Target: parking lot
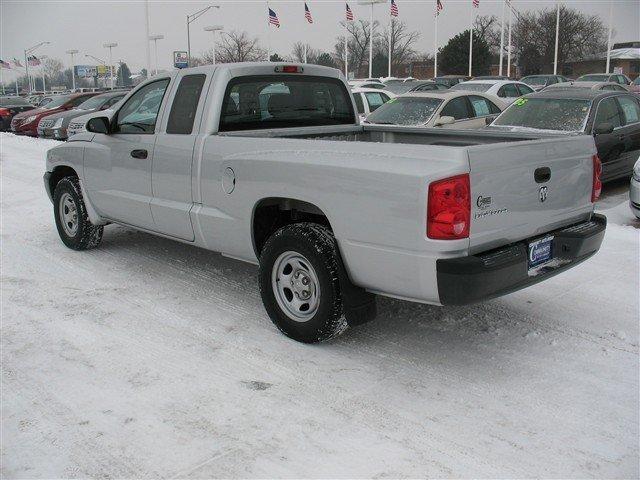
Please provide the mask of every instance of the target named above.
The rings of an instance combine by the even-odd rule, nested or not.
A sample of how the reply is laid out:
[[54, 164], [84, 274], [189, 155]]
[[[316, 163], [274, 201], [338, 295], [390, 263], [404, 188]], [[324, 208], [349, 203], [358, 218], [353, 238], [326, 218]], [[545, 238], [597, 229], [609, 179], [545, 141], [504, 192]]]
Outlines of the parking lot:
[[475, 306], [438, 308], [379, 297], [379, 317], [372, 323], [350, 330], [336, 341], [312, 346], [299, 344], [279, 334], [264, 311], [256, 287], [256, 268], [216, 254], [117, 226], [108, 226], [99, 249], [81, 253], [64, 248], [53, 225], [52, 207], [43, 188], [44, 152], [56, 142], [2, 134], [2, 371], [3, 435], [2, 475], [8, 478], [61, 477], [534, 477], [638, 478], [639, 404], [638, 319], [639, 225], [628, 210], [626, 181], [607, 186], [599, 207], [610, 220], [602, 250], [591, 260], [552, 279], [513, 294]]

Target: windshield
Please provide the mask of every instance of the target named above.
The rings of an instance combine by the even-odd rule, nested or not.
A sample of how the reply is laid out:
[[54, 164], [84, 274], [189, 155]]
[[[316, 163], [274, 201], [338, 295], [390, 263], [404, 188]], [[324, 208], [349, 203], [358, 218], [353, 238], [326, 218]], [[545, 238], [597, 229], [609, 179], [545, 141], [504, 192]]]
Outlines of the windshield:
[[26, 106], [31, 105], [29, 102], [24, 99], [20, 97], [4, 97], [0, 98], [0, 106], [20, 106], [24, 105]]
[[68, 102], [69, 101], [71, 97], [70, 96], [62, 95], [64, 96], [60, 96], [52, 98], [50, 102], [46, 103], [46, 105], [42, 108], [51, 109], [56, 108], [61, 106]]
[[521, 83], [522, 82], [529, 85], [534, 85], [538, 86], [547, 84], [546, 83], [547, 77], [541, 76], [528, 76], [530, 77], [525, 77], [521, 79]]
[[433, 98], [409, 97], [401, 97], [392, 99], [380, 107], [366, 118], [367, 122], [378, 124], [409, 125], [421, 125], [427, 123], [444, 100]]
[[600, 82], [604, 81], [608, 81], [609, 75], [596, 74], [593, 74], [589, 75], [585, 75], [578, 78], [578, 81], [596, 81]]
[[102, 106], [102, 104], [109, 100], [110, 96], [106, 98], [102, 96], [96, 96], [90, 98], [79, 105], [75, 108], [82, 110], [92, 110], [97, 109]]
[[573, 99], [526, 98], [521, 98], [508, 107], [491, 125], [534, 128], [544, 130], [569, 131], [577, 132], [583, 130], [588, 116], [591, 104], [591, 100]]
[[632, 84], [635, 85], [640, 85], [640, 76], [638, 76], [633, 82]]
[[485, 92], [491, 88], [492, 84], [488, 83], [468, 83], [464, 82], [459, 84], [452, 86], [450, 90], [474, 91], [477, 92]]

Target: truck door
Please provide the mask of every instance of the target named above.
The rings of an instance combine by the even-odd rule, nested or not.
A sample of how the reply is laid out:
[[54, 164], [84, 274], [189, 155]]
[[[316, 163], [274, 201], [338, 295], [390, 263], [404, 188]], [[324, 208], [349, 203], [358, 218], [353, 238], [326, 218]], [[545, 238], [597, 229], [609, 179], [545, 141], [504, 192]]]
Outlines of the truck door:
[[183, 75], [176, 83], [175, 92], [168, 116], [162, 126], [156, 142], [152, 173], [152, 182], [153, 198], [151, 202], [151, 211], [155, 225], [155, 230], [164, 234], [190, 241], [194, 241], [194, 232], [190, 217], [193, 202], [192, 193], [192, 163], [194, 148], [199, 131], [199, 124], [206, 95], [206, 86], [207, 75], [203, 73]]
[[163, 99], [170, 80], [169, 78], [161, 78], [142, 87], [127, 100], [112, 119], [112, 131], [108, 134], [95, 134], [93, 141], [87, 144], [84, 159], [84, 169], [85, 183], [90, 197], [95, 207], [101, 215], [110, 219], [146, 229], [155, 229], [149, 205], [152, 197], [151, 172], [154, 147], [156, 138], [155, 129]]

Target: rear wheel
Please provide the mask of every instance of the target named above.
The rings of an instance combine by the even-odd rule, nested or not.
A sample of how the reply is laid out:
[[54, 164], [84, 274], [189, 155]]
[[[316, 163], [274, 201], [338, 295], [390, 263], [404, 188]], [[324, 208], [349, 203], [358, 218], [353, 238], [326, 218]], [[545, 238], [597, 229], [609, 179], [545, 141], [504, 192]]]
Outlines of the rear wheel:
[[83, 250], [96, 247], [101, 242], [103, 231], [103, 226], [95, 226], [90, 222], [82, 196], [78, 177], [68, 176], [59, 181], [55, 188], [54, 195], [54, 214], [57, 228], [60, 238], [67, 247], [76, 250]]
[[338, 274], [338, 254], [334, 237], [329, 229], [319, 224], [307, 223], [298, 223], [283, 227], [277, 231], [267, 240], [260, 257], [259, 283], [263, 303], [273, 323], [286, 335], [295, 340], [306, 343], [314, 343], [329, 339], [343, 332], [347, 326], [344, 314]]

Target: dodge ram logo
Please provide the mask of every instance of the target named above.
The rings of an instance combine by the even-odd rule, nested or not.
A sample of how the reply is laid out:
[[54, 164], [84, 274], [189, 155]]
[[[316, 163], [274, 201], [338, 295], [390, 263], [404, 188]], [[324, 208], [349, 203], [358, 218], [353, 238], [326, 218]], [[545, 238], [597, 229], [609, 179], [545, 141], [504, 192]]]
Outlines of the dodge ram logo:
[[539, 190], [539, 198], [540, 202], [545, 202], [547, 198], [547, 193], [548, 187], [546, 186], [542, 186]]

